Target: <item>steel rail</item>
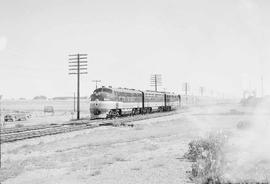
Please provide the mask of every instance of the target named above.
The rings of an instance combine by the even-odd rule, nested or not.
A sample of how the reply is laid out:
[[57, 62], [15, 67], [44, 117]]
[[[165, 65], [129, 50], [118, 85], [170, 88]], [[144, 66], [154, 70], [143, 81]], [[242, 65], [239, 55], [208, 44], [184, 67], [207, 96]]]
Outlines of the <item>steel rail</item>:
[[66, 133], [76, 131], [93, 128], [104, 126], [132, 126], [134, 125], [129, 123], [131, 122], [138, 121], [142, 120], [155, 118], [159, 117], [172, 115], [178, 113], [176, 111], [172, 111], [168, 112], [165, 112], [148, 114], [142, 115], [130, 116], [113, 119], [102, 119], [98, 120], [82, 121], [66, 122], [62, 124], [37, 125], [26, 127], [17, 128], [13, 131], [9, 130], [5, 130], [2, 132], [6, 131], [5, 133], [1, 135], [1, 143], [15, 142], [16, 141], [27, 139], [35, 138], [49, 135], [53, 135], [62, 133]]

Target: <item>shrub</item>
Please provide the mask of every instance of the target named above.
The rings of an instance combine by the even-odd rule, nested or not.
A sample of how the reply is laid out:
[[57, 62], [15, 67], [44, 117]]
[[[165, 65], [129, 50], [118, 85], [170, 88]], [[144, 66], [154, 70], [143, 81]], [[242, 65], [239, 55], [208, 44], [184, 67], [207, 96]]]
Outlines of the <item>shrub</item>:
[[189, 144], [189, 148], [188, 152], [184, 155], [185, 158], [193, 162], [192, 167], [191, 176], [195, 183], [205, 184], [212, 183], [216, 184], [220, 183], [220, 177], [221, 177], [223, 161], [222, 150], [225, 140], [226, 136], [222, 134], [213, 136], [210, 136], [208, 138], [191, 141]]

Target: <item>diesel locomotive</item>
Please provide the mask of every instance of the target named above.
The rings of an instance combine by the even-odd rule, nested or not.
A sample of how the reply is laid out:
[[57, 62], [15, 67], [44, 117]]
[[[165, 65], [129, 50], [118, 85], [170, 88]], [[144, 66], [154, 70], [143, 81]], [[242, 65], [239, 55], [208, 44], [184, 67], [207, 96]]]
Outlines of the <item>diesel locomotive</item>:
[[120, 88], [104, 87], [104, 86], [96, 89], [90, 97], [91, 101], [90, 102], [90, 113], [92, 119], [101, 118], [109, 118], [121, 116], [126, 115], [132, 115], [156, 112], [168, 111], [177, 109], [181, 103], [181, 96], [173, 93], [162, 92], [150, 91], [146, 90], [146, 91], [135, 90], [135, 89]]

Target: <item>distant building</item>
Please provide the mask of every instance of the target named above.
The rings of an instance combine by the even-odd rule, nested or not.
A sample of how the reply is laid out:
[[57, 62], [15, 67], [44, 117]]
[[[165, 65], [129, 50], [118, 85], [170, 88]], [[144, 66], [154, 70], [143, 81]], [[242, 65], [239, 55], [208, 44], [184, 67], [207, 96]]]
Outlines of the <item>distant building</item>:
[[44, 113], [50, 113], [54, 114], [54, 107], [52, 106], [44, 106]]
[[[52, 100], [72, 100], [75, 98], [73, 97], [53, 97]], [[80, 97], [80, 99], [88, 99], [88, 97], [86, 96], [84, 97]]]
[[47, 100], [47, 97], [45, 96], [37, 96], [32, 99], [34, 100]]

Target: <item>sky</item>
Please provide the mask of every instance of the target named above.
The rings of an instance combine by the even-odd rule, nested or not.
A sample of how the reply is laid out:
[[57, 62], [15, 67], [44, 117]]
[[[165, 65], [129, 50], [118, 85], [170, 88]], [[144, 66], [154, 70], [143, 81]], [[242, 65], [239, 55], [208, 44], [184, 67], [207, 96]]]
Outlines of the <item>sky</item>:
[[190, 93], [198, 94], [200, 85], [205, 87], [205, 94], [228, 95], [241, 96], [244, 89], [256, 89], [258, 94], [261, 95], [261, 76], [263, 76], [264, 86], [264, 94], [270, 94], [269, 54], [270, 46], [270, 10], [270, 1], [264, 0], [132, 0], [0, 0], [0, 93], [5, 98], [32, 98], [38, 95], [44, 95], [49, 97], [62, 96], [72, 96], [76, 89], [76, 77], [68, 75], [68, 55], [80, 53], [88, 54], [88, 74], [81, 76], [81, 96], [89, 96], [96, 87], [92, 80], [98, 79], [103, 82], [99, 85], [140, 89], [153, 89], [150, 85], [150, 75], [155, 73], [162, 74], [162, 85], [159, 89], [178, 93], [182, 93], [184, 81], [190, 84]]

